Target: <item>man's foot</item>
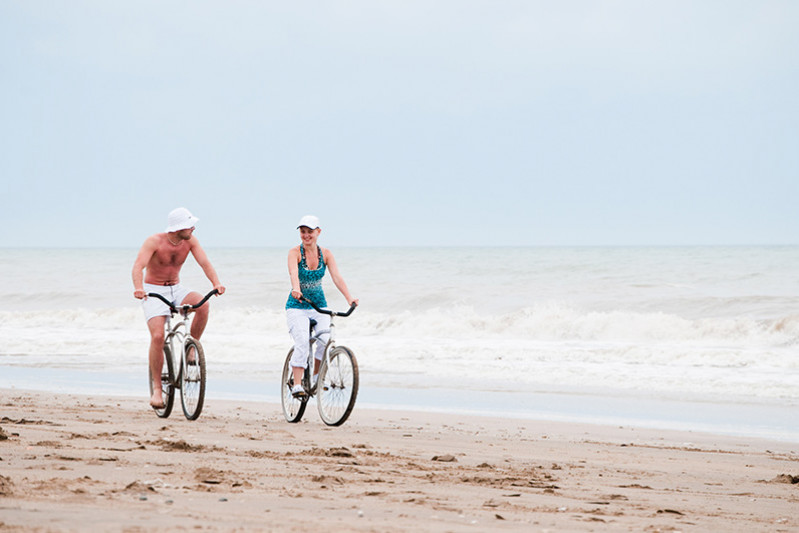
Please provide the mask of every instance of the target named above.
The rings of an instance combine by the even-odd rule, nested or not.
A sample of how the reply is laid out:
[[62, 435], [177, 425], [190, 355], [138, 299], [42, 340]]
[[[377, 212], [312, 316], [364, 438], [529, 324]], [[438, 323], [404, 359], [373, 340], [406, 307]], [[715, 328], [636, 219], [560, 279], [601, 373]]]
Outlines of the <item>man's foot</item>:
[[150, 406], [155, 409], [163, 409], [165, 406], [163, 399], [161, 399], [151, 398], [150, 402]]
[[303, 398], [308, 395], [307, 394], [301, 384], [297, 384], [292, 387], [291, 393], [294, 398]]

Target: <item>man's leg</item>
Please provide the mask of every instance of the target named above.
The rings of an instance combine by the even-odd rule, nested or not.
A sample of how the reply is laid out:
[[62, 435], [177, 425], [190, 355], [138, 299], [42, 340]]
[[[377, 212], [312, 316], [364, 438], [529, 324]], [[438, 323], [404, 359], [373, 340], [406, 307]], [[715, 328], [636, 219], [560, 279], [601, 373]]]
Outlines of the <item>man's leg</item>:
[[163, 366], [164, 350], [163, 352], [165, 316], [155, 316], [148, 321], [147, 325], [150, 332], [151, 339], [149, 351], [149, 363], [153, 392], [150, 401], [151, 406], [160, 406], [164, 405], [164, 401], [161, 388], [161, 373]]
[[[190, 331], [192, 337], [198, 340], [200, 339], [206, 327], [208, 321], [210, 306], [210, 302], [207, 302], [194, 312], [194, 316], [192, 320]], [[182, 305], [194, 305], [200, 302], [203, 296], [196, 292], [191, 292], [182, 300]]]

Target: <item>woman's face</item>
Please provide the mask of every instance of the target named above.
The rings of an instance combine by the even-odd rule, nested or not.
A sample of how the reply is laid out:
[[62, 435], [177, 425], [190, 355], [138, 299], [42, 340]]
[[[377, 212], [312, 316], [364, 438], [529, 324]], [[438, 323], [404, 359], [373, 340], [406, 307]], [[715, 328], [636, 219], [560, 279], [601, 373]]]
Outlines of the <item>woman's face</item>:
[[302, 242], [308, 244], [313, 244], [316, 240], [321, 231], [320, 227], [313, 230], [304, 226], [300, 228], [300, 233]]

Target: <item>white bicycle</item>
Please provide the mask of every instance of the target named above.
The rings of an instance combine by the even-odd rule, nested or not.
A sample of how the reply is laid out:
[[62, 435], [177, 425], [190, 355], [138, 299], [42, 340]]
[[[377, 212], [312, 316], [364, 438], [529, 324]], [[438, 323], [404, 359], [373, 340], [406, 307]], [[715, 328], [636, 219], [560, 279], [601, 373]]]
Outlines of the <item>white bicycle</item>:
[[[359, 373], [357, 361], [354, 354], [348, 347], [335, 345], [335, 328], [332, 317], [347, 317], [353, 312], [357, 304], [353, 304], [347, 312], [336, 312], [319, 308], [307, 299], [302, 299], [319, 312], [331, 316], [330, 331], [315, 331], [316, 322], [311, 319], [309, 349], [301, 384], [306, 393], [296, 398], [291, 392], [294, 385], [293, 369], [290, 364], [294, 348], [290, 349], [284, 363], [281, 380], [281, 395], [283, 412], [288, 423], [300, 422], [310, 398], [316, 396], [319, 415], [326, 425], [338, 426], [344, 423], [352, 411], [357, 397], [359, 382]], [[314, 344], [319, 341], [320, 336], [329, 332], [329, 340], [326, 346], [319, 371], [317, 383], [313, 385], [312, 380]]]
[[[182, 409], [187, 420], [194, 420], [198, 418], [203, 408], [206, 382], [206, 366], [203, 348], [199, 341], [190, 335], [190, 313], [203, 305], [211, 296], [219, 292], [215, 289], [210, 292], [197, 304], [176, 306], [158, 293], [149, 293], [148, 297], [156, 297], [170, 307], [171, 315], [167, 317], [165, 325], [164, 358], [161, 374], [161, 387], [165, 405], [160, 408], [152, 407], [160, 418], [167, 418], [171, 413], [174, 402], [175, 388], [180, 389]], [[177, 314], [182, 318], [172, 326], [171, 319]], [[148, 378], [151, 396], [154, 385], [152, 378]]]

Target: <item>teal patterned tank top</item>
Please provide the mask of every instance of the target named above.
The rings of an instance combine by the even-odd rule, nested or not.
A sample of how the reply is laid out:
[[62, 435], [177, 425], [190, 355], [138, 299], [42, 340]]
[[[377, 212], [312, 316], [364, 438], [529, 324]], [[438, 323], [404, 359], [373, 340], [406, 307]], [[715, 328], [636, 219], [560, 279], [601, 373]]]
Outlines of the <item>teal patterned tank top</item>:
[[[325, 297], [322, 286], [322, 279], [326, 271], [326, 267], [322, 253], [321, 248], [317, 246], [319, 257], [319, 267], [315, 270], [310, 270], [308, 267], [303, 246], [300, 247], [302, 257], [298, 267], [300, 286], [303, 297], [311, 301], [320, 308], [327, 307], [327, 303]], [[304, 302], [299, 301], [289, 294], [285, 309], [313, 309], [310, 305]]]

